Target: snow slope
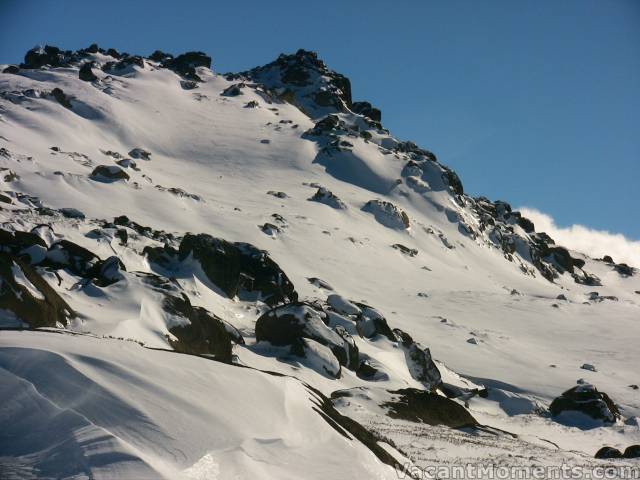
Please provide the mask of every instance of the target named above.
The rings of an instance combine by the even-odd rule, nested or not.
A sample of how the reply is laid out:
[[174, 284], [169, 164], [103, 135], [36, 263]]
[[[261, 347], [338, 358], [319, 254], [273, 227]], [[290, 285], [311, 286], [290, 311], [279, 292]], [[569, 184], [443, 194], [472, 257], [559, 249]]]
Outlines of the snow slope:
[[[640, 443], [640, 393], [629, 386], [639, 383], [640, 282], [636, 269], [623, 276], [616, 264], [569, 252], [576, 261], [573, 275], [554, 260], [534, 258], [539, 238], [514, 216], [500, 214], [501, 203], [488, 221], [479, 201], [461, 193], [449, 171], [427, 152], [401, 142], [346, 100], [343, 81], [306, 54], [284, 57], [260, 69], [226, 76], [198, 66], [199, 81], [185, 87], [185, 78], [150, 58], [121, 69], [98, 68], [118, 59], [103, 52], [85, 53], [82, 61], [94, 61], [94, 82], [78, 79], [80, 62], [0, 74], [0, 156], [6, 202], [0, 211], [3, 230], [36, 231], [48, 248], [58, 240], [70, 240], [103, 259], [116, 255], [125, 268], [114, 283], [102, 287], [68, 270], [37, 267], [42, 276], [76, 314], [66, 328], [95, 336], [1, 332], [3, 394], [12, 407], [2, 411], [4, 427], [14, 415], [25, 420], [10, 431], [22, 440], [10, 448], [5, 436], [2, 448], [14, 472], [32, 469], [63, 476], [89, 474], [104, 478], [130, 475], [198, 478], [199, 471], [220, 472], [221, 478], [343, 477], [368, 471], [384, 477], [391, 471], [361, 445], [348, 444], [310, 409], [310, 394], [298, 381], [274, 377], [189, 356], [150, 350], [115, 338], [131, 339], [153, 348], [172, 349], [173, 327], [186, 323], [162, 309], [163, 289], [149, 288], [148, 273], [165, 277], [174, 291], [238, 329], [245, 343], [233, 345], [234, 363], [293, 376], [325, 393], [361, 387], [372, 391], [424, 387], [400, 342], [381, 336], [362, 336], [344, 308], [345, 299], [370, 305], [383, 315], [391, 328], [399, 328], [431, 351], [445, 382], [469, 388], [488, 387], [489, 398], [471, 397], [468, 409], [480, 423], [518, 434], [524, 459], [529, 444], [554, 449], [554, 458], [589, 459], [603, 444], [621, 448]], [[331, 315], [330, 327], [342, 326], [379, 374], [368, 379], [343, 365], [338, 379], [328, 372], [340, 367], [328, 347], [307, 340], [305, 357], [291, 355], [287, 348], [256, 340], [255, 322], [269, 308], [258, 295], [227, 296], [192, 257], [164, 268], [142, 251], [147, 247], [177, 247], [186, 232], [209, 234], [233, 242], [247, 242], [267, 251], [293, 283], [300, 299], [325, 302], [330, 294], [341, 295]], [[563, 424], [543, 412], [551, 401], [582, 378], [610, 394], [623, 416], [616, 424], [586, 428], [582, 422]], [[337, 402], [338, 409], [368, 426], [391, 422], [370, 402]], [[111, 222], [120, 215], [165, 234], [152, 236], [127, 227], [128, 241], [124, 245]], [[59, 418], [64, 434], [34, 438], [26, 432]], [[129, 179], [108, 179], [92, 173], [98, 165], [119, 166]], [[4, 309], [1, 324], [12, 327], [31, 322]], [[469, 440], [470, 457], [490, 459], [494, 454]], [[68, 472], [55, 459], [58, 453], [78, 460]], [[340, 200], [311, 200], [321, 186]], [[403, 449], [396, 432], [402, 422], [381, 429]], [[68, 218], [59, 209], [76, 208], [87, 218]], [[404, 450], [419, 466], [421, 456], [411, 452], [411, 435]], [[65, 107], [52, 92], [61, 88], [70, 103]], [[136, 147], [151, 153], [147, 160], [129, 152]], [[84, 388], [97, 394], [75, 399]], [[289, 72], [310, 71], [302, 80]], [[316, 125], [333, 114], [332, 125]], [[284, 70], [295, 81], [282, 83]], [[596, 371], [581, 369], [582, 364], [594, 365]]]

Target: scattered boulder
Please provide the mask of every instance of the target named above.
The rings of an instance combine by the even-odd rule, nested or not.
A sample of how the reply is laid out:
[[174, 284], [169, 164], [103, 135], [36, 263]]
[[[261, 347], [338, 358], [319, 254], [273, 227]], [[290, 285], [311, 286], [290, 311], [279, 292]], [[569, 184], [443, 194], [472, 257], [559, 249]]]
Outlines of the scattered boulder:
[[231, 338], [223, 321], [202, 307], [196, 307], [192, 306], [187, 296], [183, 294], [181, 298], [176, 296], [167, 295], [163, 302], [163, 309], [169, 313], [178, 317], [184, 321], [179, 324], [168, 329], [175, 338], [169, 338], [169, 343], [174, 350], [185, 353], [211, 355], [217, 360], [230, 364], [232, 360], [232, 347]]
[[74, 274], [78, 276], [90, 278], [100, 261], [99, 257], [87, 249], [68, 240], [60, 240], [49, 247], [47, 254], [46, 262], [47, 266], [57, 269], [61, 268], [65, 268]]
[[137, 147], [135, 148], [134, 148], [129, 152], [129, 156], [135, 159], [148, 160], [146, 161], [151, 160], [151, 153], [143, 148]]
[[75, 208], [67, 207], [63, 208], [60, 208], [59, 211], [63, 216], [67, 218], [80, 219], [85, 219], [85, 217], [84, 213], [79, 210]]
[[353, 369], [358, 368], [358, 350], [349, 334], [345, 330], [335, 331], [328, 326], [328, 316], [322, 309], [315, 305], [303, 302], [295, 302], [274, 308], [261, 316], [256, 322], [255, 331], [257, 341], [267, 341], [274, 345], [281, 346], [290, 345], [292, 348], [291, 352], [299, 356], [304, 356], [305, 345], [301, 339], [310, 339], [329, 348], [340, 364]]
[[594, 372], [597, 372], [597, 370], [595, 366], [594, 365], [585, 363], [579, 368], [586, 370]]
[[414, 249], [410, 248], [398, 243], [399, 244], [393, 244], [392, 247], [393, 248], [410, 257], [414, 257], [419, 253], [417, 249]]
[[126, 270], [125, 266], [117, 256], [111, 256], [106, 259], [98, 263], [95, 268], [95, 275], [94, 283], [101, 287], [106, 287], [117, 282], [123, 278], [122, 272]]
[[319, 187], [317, 191], [309, 200], [325, 204], [335, 209], [346, 209], [347, 207], [345, 203], [338, 197], [332, 192], [323, 187]]
[[275, 191], [271, 190], [266, 193], [277, 198], [284, 199], [289, 198], [289, 197], [285, 192], [279, 191]]
[[374, 308], [362, 303], [354, 302], [355, 304], [361, 311], [356, 318], [356, 329], [359, 335], [371, 339], [379, 335], [386, 337], [389, 341], [396, 342], [397, 340], [396, 336], [389, 326], [386, 319], [379, 311]]
[[69, 97], [65, 94], [63, 90], [57, 87], [51, 91], [51, 94], [58, 103], [68, 109], [71, 109], [72, 107]]
[[46, 327], [63, 327], [67, 325], [69, 319], [76, 315], [69, 306], [46, 281], [40, 275], [33, 267], [14, 256], [7, 253], [0, 253], [0, 309], [10, 312], [15, 316], [15, 325], [3, 325], [18, 327], [24, 323], [33, 328]]
[[10, 65], [3, 69], [3, 73], [10, 74], [18, 74], [20, 70], [18, 66], [14, 65]]
[[232, 243], [204, 234], [186, 234], [179, 247], [179, 259], [182, 261], [190, 257], [199, 262], [204, 272], [210, 280], [232, 298], [242, 290], [261, 293], [263, 302], [273, 305], [297, 300], [297, 294], [293, 285], [284, 272], [269, 256], [267, 252], [258, 249], [253, 245], [245, 243]]
[[605, 446], [597, 451], [594, 457], [598, 459], [612, 459], [623, 458], [623, 454], [617, 449], [609, 446]]
[[372, 213], [378, 222], [387, 227], [395, 229], [406, 229], [410, 228], [410, 221], [408, 215], [402, 210], [390, 202], [375, 199], [367, 202], [361, 210], [367, 212]]
[[431, 391], [435, 391], [442, 383], [441, 373], [433, 361], [429, 349], [414, 341], [409, 334], [399, 329], [394, 329], [394, 333], [404, 349], [408, 368], [413, 378], [421, 382]]
[[332, 286], [323, 280], [316, 277], [308, 277], [307, 280], [313, 285], [319, 288], [320, 288], [327, 290], [332, 291], [334, 290]]
[[203, 80], [196, 74], [196, 68], [200, 67], [211, 68], [211, 57], [200, 51], [190, 51], [173, 58], [168, 56], [163, 61], [163, 66], [172, 70], [188, 80], [198, 81], [198, 82]]
[[91, 82], [95, 81], [99, 78], [92, 72], [92, 62], [86, 62], [80, 67], [79, 72], [79, 79], [84, 81]]
[[623, 456], [625, 458], [640, 458], [640, 445], [631, 445], [625, 449]]
[[246, 83], [238, 83], [230, 86], [223, 90], [224, 91], [220, 94], [223, 96], [229, 97], [233, 97], [238, 96], [243, 94], [242, 90], [246, 87]]
[[554, 417], [568, 411], [575, 411], [580, 412], [596, 420], [601, 420], [605, 422], [612, 423], [616, 421], [620, 416], [620, 412], [613, 402], [606, 393], [600, 392], [592, 385], [587, 383], [583, 383], [572, 388], [566, 391], [560, 396], [554, 399], [549, 408], [549, 410]]
[[393, 395], [392, 399], [381, 405], [388, 409], [388, 416], [392, 418], [431, 425], [443, 425], [453, 428], [461, 428], [478, 426], [478, 422], [463, 406], [453, 400], [434, 393], [413, 388], [406, 388], [389, 392]]
[[346, 315], [358, 315], [362, 313], [362, 311], [359, 307], [352, 303], [348, 300], [340, 295], [336, 294], [330, 294], [327, 299], [327, 303], [337, 312]]
[[129, 180], [130, 176], [121, 168], [119, 166], [111, 165], [99, 165], [91, 172], [90, 178], [95, 181], [106, 182], [113, 182], [121, 180]]
[[373, 106], [368, 102], [364, 101], [358, 102], [353, 102], [351, 108], [353, 112], [363, 115], [377, 122], [381, 122], [381, 111]]

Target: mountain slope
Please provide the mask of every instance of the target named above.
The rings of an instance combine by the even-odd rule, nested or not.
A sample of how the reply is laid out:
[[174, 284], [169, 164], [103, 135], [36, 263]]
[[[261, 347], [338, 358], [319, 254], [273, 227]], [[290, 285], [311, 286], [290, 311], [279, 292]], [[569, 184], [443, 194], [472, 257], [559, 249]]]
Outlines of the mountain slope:
[[[465, 195], [461, 180], [429, 151], [397, 139], [382, 127], [380, 111], [365, 102], [353, 102], [349, 80], [327, 68], [312, 52], [300, 51], [241, 74], [216, 75], [204, 54], [193, 53], [173, 58], [159, 51], [144, 59], [92, 47], [78, 52], [33, 50], [20, 68], [8, 67], [0, 77], [0, 164], [3, 169], [3, 275], [13, 291], [0, 298], [3, 327], [47, 325], [107, 337], [131, 339], [153, 348], [173, 349], [297, 377], [327, 395], [348, 389], [370, 391], [368, 401], [334, 400], [338, 408], [367, 426], [390, 421], [373, 399], [386, 399], [391, 391], [408, 388], [438, 392], [457, 406], [466, 404], [477, 422], [517, 433], [538, 448], [557, 449], [571, 461], [584, 462], [606, 443], [622, 449], [640, 441], [638, 391], [629, 386], [638, 383], [637, 323], [640, 311], [640, 284], [636, 269], [564, 250], [505, 203]], [[622, 416], [614, 425], [551, 418], [545, 407], [581, 377], [611, 395]], [[91, 350], [88, 339], [62, 336], [39, 348], [49, 356], [64, 355], [67, 341]], [[2, 334], [4, 349], [27, 348], [44, 334]], [[207, 439], [173, 466], [170, 475], [205, 457]], [[159, 362], [168, 369], [175, 355], [139, 349], [140, 362]], [[257, 441], [260, 455], [286, 453], [285, 431], [264, 436], [280, 440], [277, 449]], [[161, 441], [151, 436], [135, 445], [150, 472], [168, 474], [149, 461], [144, 448]], [[232, 368], [191, 357], [222, 377]], [[114, 453], [103, 476], [111, 476], [122, 463]], [[292, 475], [310, 461], [304, 453], [287, 474]], [[188, 434], [176, 440], [178, 449], [192, 449]], [[156, 416], [149, 422], [161, 430], [174, 428]], [[55, 319], [43, 305], [63, 306]], [[366, 454], [350, 468], [369, 468]], [[8, 370], [16, 386], [29, 379]], [[401, 418], [382, 430], [392, 437]], [[40, 276], [54, 291], [46, 294], [38, 285]], [[96, 346], [96, 362], [110, 354]], [[281, 469], [263, 476], [282, 479]], [[265, 409], [257, 400], [246, 409]], [[582, 364], [594, 365], [596, 371], [581, 369]], [[488, 399], [476, 394], [486, 386]], [[239, 429], [237, 436], [256, 436]], [[107, 389], [103, 376], [95, 383]], [[238, 389], [238, 398], [251, 395]]]

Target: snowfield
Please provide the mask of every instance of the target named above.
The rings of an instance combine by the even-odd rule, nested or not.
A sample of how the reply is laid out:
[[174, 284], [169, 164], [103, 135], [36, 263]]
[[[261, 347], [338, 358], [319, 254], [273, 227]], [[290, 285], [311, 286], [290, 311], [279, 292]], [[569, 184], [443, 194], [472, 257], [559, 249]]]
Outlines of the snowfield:
[[[636, 268], [607, 259], [594, 259], [558, 246], [506, 203], [466, 196], [459, 178], [427, 151], [394, 137], [381, 126], [377, 109], [352, 100], [348, 80], [329, 69], [311, 53], [302, 51], [245, 73], [220, 75], [209, 68], [205, 57], [131, 57], [92, 48], [72, 54], [36, 51], [21, 69], [0, 74], [0, 187], [0, 470], [2, 478], [267, 478], [396, 478], [402, 466], [486, 464], [526, 466], [553, 465], [640, 467], [639, 458], [593, 459], [603, 445], [624, 450], [640, 443], [640, 276]], [[549, 409], [555, 398], [579, 384], [591, 384], [612, 399], [612, 423], [570, 408], [556, 416]], [[416, 416], [421, 401], [433, 406]]]

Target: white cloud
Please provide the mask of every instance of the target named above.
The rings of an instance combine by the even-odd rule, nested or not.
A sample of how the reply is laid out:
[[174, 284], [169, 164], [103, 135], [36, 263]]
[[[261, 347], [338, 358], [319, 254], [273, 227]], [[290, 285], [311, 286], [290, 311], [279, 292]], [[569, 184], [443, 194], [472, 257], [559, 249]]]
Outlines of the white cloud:
[[626, 263], [635, 267], [640, 267], [640, 241], [630, 240], [621, 234], [617, 234], [602, 230], [595, 230], [578, 224], [565, 227], [560, 227], [556, 225], [552, 217], [533, 208], [523, 207], [518, 209], [522, 214], [534, 223], [536, 232], [544, 232], [548, 234], [555, 240], [556, 244], [584, 253], [594, 258], [601, 258], [605, 255], [610, 255], [616, 263]]

